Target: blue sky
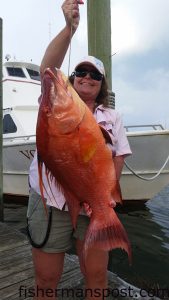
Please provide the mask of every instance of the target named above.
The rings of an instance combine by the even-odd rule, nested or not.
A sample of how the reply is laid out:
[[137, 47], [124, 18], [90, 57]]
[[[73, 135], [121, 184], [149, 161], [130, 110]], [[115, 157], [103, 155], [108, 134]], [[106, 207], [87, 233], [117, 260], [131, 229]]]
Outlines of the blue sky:
[[[169, 8], [169, 0], [111, 0], [112, 24], [112, 53], [117, 52], [112, 58], [112, 84], [113, 90], [116, 94], [116, 109], [122, 113], [124, 124], [128, 125], [141, 124], [162, 123], [165, 128], [169, 128], [169, 20], [168, 16]], [[6, 54], [10, 54], [12, 59], [31, 61], [39, 65], [44, 52], [49, 42], [64, 25], [64, 19], [61, 8], [63, 0], [0, 0], [0, 15], [3, 19], [4, 30], [3, 33], [3, 58]], [[72, 42], [71, 61], [71, 70], [79, 59], [87, 54], [87, 27], [86, 0], [84, 0], [85, 4], [80, 7], [81, 19], [80, 25]], [[67, 56], [62, 67], [66, 74], [68, 70], [68, 58]]]

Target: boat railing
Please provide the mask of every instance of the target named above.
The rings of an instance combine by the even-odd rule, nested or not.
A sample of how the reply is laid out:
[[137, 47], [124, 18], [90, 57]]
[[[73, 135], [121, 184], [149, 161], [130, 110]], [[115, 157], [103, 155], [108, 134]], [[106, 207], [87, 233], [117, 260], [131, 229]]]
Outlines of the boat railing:
[[128, 125], [124, 126], [127, 132], [131, 131], [132, 130], [133, 132], [133, 129], [136, 129], [136, 131], [147, 130], [153, 130], [157, 131], [158, 130], [164, 130], [164, 127], [160, 124], [145, 124], [143, 125]]
[[18, 136], [3, 136], [3, 141], [7, 142], [9, 141], [13, 142], [11, 141], [17, 141], [21, 140], [24, 141], [22, 140], [26, 141], [35, 140], [36, 135], [22, 135]]

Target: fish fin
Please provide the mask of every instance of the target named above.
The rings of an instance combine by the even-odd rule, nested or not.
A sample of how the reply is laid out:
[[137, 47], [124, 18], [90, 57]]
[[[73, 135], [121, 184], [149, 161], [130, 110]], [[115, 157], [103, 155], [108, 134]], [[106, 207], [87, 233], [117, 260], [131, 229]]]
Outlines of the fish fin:
[[[58, 204], [53, 193], [51, 186], [52, 179], [54, 178], [50, 171], [49, 171], [45, 165], [41, 160], [39, 157], [39, 155], [37, 155], [38, 159], [38, 169], [39, 181], [39, 185], [41, 196], [44, 206], [46, 212], [47, 214], [47, 210], [46, 201], [44, 195], [44, 189], [49, 198], [51, 202], [55, 202], [53, 200], [54, 199], [56, 204]], [[45, 173], [50, 190], [51, 193], [53, 197], [53, 199], [51, 199], [51, 198], [43, 182], [43, 178], [42, 174], [43, 164], [45, 168]], [[50, 182], [49, 180], [50, 177]]]
[[[45, 187], [44, 185], [44, 187], [45, 191], [49, 198], [51, 202], [53, 202], [55, 204], [57, 204], [58, 207], [60, 205], [58, 204], [55, 196], [52, 190], [51, 186], [52, 180], [53, 180], [55, 179], [51, 172], [48, 170], [46, 166], [45, 167], [45, 173], [47, 180], [50, 191], [53, 198], [53, 199], [51, 198], [48, 192]], [[57, 185], [56, 179], [55, 181], [55, 185]], [[49, 179], [50, 177], [50, 181]], [[55, 201], [55, 203], [54, 202]]]
[[97, 146], [97, 141], [93, 135], [85, 129], [79, 128], [80, 132], [79, 137], [79, 142], [80, 152], [83, 162], [87, 162], [92, 158], [95, 153]]
[[115, 187], [113, 182], [113, 185], [114, 187], [111, 193], [113, 200], [117, 203], [123, 204], [122, 203], [122, 196], [121, 189], [120, 185], [119, 180], [117, 180], [115, 182]]
[[104, 250], [109, 251], [116, 248], [120, 248], [126, 251], [128, 255], [130, 265], [131, 263], [131, 246], [126, 232], [122, 224], [113, 209], [110, 209], [108, 213], [107, 215], [106, 213], [106, 219], [104, 222], [98, 218], [96, 216], [92, 215], [90, 223], [86, 233], [84, 246], [83, 253], [83, 260], [85, 265], [85, 259], [87, 254], [87, 250], [92, 247], [97, 248]]
[[112, 140], [110, 136], [108, 131], [101, 125], [99, 123], [99, 127], [101, 131], [106, 143], [112, 144]]
[[66, 190], [67, 191], [63, 191], [68, 207], [71, 217], [72, 224], [74, 229], [75, 229], [77, 224], [77, 220], [79, 213], [81, 209], [81, 207], [79, 201], [77, 199], [70, 191]]

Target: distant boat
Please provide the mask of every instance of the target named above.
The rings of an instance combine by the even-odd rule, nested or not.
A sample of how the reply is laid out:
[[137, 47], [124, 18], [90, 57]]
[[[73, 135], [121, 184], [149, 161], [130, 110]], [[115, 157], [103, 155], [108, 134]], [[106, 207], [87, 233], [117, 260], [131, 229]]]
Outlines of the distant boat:
[[[36, 138], [35, 139], [36, 122], [38, 110], [38, 100], [41, 90], [39, 66], [31, 63], [12, 61], [6, 61], [3, 66], [3, 156], [3, 191], [5, 195], [28, 196], [28, 177], [29, 167], [34, 155]], [[165, 130], [160, 126], [151, 125], [152, 130], [147, 130], [143, 127], [139, 127], [140, 131], [127, 132], [133, 155], [126, 159], [126, 165], [124, 168], [121, 179], [122, 194], [124, 200], [146, 200], [151, 198], [169, 183], [169, 130]], [[140, 176], [145, 178], [156, 177], [154, 180], [144, 180], [139, 178]]]

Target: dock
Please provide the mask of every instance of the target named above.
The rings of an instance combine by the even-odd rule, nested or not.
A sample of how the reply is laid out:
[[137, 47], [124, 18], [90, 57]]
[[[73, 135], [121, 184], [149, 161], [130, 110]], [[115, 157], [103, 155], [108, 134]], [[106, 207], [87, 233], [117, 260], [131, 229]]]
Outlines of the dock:
[[[26, 235], [26, 206], [21, 204], [18, 205], [14, 204], [5, 204], [4, 211], [4, 223], [0, 222], [0, 300], [22, 300], [24, 299], [29, 300], [33, 298], [31, 293], [34, 285], [34, 273], [31, 252], [31, 247]], [[81, 300], [85, 299], [84, 279], [79, 267], [78, 259], [76, 255], [72, 255], [66, 254], [65, 258], [64, 269], [60, 283], [57, 290], [58, 299], [68, 300], [69, 299]], [[158, 299], [155, 297], [144, 296], [143, 298], [140, 296], [139, 289], [129, 284], [121, 279], [115, 274], [108, 271], [108, 286], [109, 290], [105, 292], [105, 297], [102, 299], [142, 299], [146, 300], [151, 299]], [[119, 292], [123, 290], [126, 293], [125, 297]], [[131, 290], [133, 296], [131, 298]], [[127, 294], [130, 290], [130, 294]]]

